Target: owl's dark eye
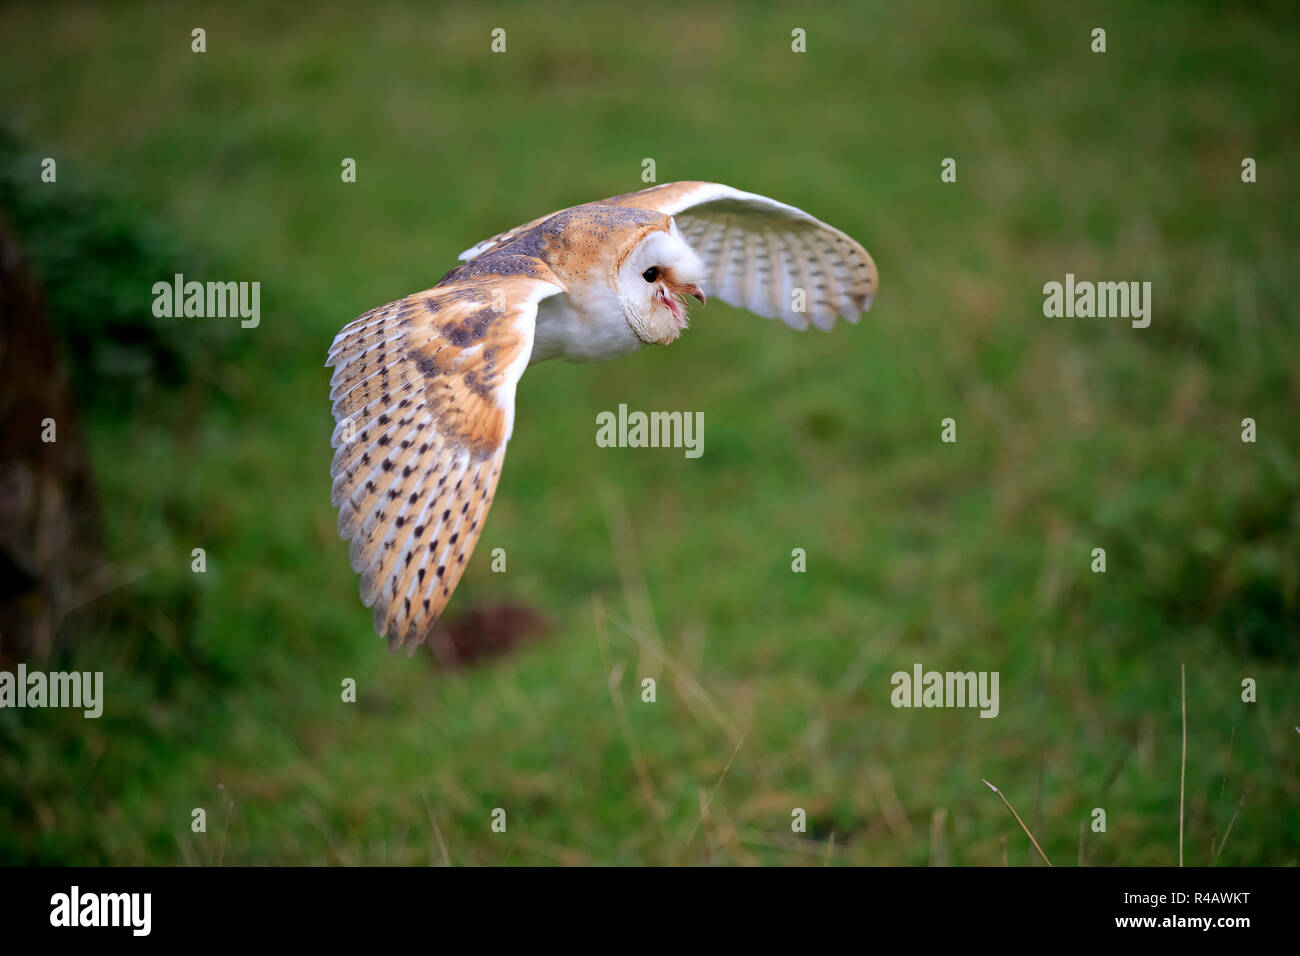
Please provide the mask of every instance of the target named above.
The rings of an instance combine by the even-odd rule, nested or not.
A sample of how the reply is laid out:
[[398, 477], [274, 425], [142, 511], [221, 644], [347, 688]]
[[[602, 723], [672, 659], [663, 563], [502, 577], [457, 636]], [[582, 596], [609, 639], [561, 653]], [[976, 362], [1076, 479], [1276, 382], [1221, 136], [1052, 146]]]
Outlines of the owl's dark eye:
[[648, 283], [652, 283], [656, 281], [659, 275], [659, 269], [656, 267], [651, 267], [643, 273], [643, 277]]

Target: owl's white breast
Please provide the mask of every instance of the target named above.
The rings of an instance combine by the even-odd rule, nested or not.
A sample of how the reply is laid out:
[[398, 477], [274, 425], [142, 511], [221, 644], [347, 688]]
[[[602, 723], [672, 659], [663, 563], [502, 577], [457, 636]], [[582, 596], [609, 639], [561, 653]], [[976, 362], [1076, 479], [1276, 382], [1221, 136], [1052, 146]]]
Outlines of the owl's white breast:
[[581, 291], [551, 296], [538, 303], [533, 350], [528, 364], [556, 357], [579, 362], [603, 361], [637, 351], [643, 344], [628, 325], [621, 302], [606, 281], [584, 283]]

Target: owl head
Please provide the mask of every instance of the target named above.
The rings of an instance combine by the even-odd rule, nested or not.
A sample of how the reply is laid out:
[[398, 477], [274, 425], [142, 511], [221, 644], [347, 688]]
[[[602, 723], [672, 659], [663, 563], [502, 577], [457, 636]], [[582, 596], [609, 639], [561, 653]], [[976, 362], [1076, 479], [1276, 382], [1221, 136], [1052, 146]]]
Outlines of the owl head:
[[702, 261], [680, 236], [674, 222], [667, 231], [656, 230], [645, 236], [623, 260], [615, 275], [614, 283], [629, 325], [638, 338], [645, 343], [666, 345], [676, 340], [688, 323], [684, 299], [689, 296], [705, 303], [706, 297], [699, 284], [706, 272]]

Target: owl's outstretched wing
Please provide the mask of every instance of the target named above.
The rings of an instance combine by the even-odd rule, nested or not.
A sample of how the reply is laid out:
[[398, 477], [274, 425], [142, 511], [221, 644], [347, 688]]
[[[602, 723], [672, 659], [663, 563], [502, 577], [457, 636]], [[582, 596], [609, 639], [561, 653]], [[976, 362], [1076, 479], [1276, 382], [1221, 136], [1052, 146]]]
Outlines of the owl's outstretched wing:
[[516, 385], [531, 355], [538, 301], [565, 290], [537, 263], [517, 275], [451, 273], [440, 285], [363, 314], [340, 331], [328, 353], [334, 416], [333, 503], [339, 507], [338, 532], [350, 542], [350, 564], [361, 576], [361, 595], [366, 606], [373, 606], [375, 630], [395, 646], [425, 638], [458, 582], [476, 543], [495, 490], [513, 424]]
[[[864, 248], [851, 237], [795, 207], [717, 183], [680, 181], [605, 200], [612, 204], [659, 211], [673, 217], [683, 238], [702, 259], [709, 273], [706, 290], [727, 303], [768, 318], [780, 318], [793, 328], [804, 329], [811, 323], [828, 331], [839, 315], [853, 323], [870, 307], [878, 282], [876, 266]], [[801, 297], [804, 310], [797, 309]]]

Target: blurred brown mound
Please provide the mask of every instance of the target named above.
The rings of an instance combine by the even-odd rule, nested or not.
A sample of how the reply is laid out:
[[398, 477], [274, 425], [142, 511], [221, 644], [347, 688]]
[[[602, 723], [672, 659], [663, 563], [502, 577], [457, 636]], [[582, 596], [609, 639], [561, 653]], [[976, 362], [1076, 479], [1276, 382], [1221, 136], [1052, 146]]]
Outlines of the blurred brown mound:
[[436, 627], [429, 641], [430, 650], [438, 664], [445, 668], [473, 666], [507, 654], [527, 640], [545, 635], [550, 630], [547, 622], [536, 612], [525, 606], [506, 603], [499, 603], [476, 608], [452, 620], [446, 620]]
[[91, 461], [85, 446], [56, 332], [50, 321], [43, 295], [25, 264], [16, 240], [5, 222], [0, 219], [0, 665], [7, 667], [18, 659], [44, 661], [49, 656], [58, 627], [66, 613], [83, 602], [79, 588], [99, 562], [100, 522]]

